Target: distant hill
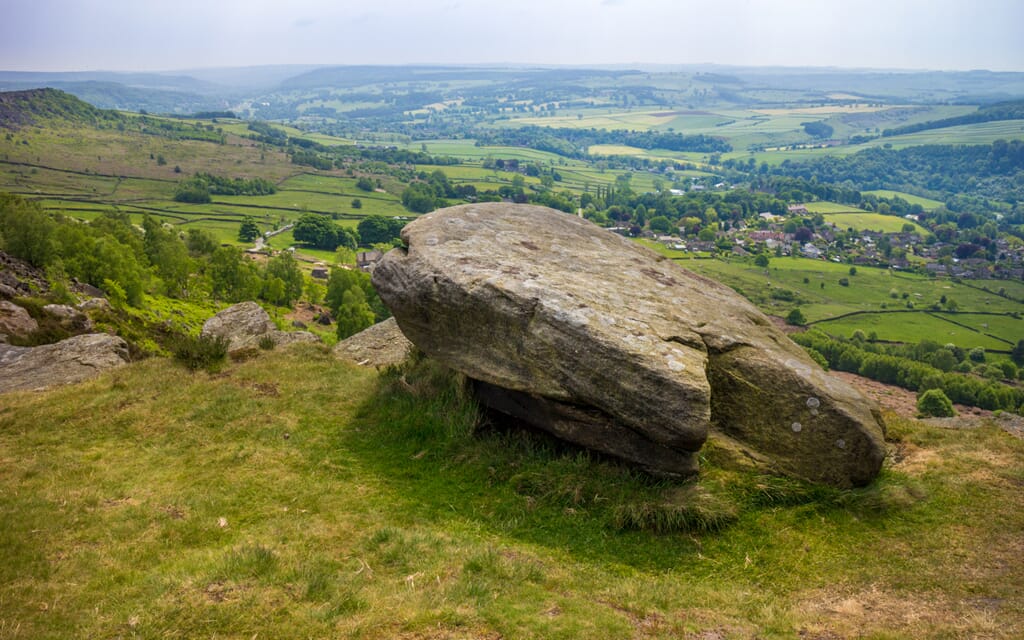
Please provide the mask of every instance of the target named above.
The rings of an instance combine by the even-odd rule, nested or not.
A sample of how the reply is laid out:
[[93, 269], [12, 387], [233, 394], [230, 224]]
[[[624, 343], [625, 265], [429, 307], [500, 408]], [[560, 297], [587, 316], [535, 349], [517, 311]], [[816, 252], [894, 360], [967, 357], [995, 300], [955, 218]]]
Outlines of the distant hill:
[[47, 88], [8, 92], [0, 92], [0, 127], [14, 129], [33, 124], [40, 120], [57, 119], [69, 121], [95, 123], [102, 121], [115, 122], [125, 117], [115, 112], [100, 109], [72, 95], [56, 89]]
[[1003, 102], [981, 107], [976, 112], [956, 117], [929, 121], [883, 130], [882, 135], [887, 137], [955, 126], [995, 121], [1024, 119], [1024, 100], [1017, 100]]

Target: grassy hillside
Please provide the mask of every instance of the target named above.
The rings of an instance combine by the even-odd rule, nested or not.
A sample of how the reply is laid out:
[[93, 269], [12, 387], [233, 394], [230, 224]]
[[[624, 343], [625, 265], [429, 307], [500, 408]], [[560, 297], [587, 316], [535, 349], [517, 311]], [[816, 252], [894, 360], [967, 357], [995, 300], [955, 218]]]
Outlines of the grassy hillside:
[[685, 484], [652, 482], [614, 464], [556, 447], [546, 439], [492, 429], [470, 433], [477, 412], [444, 372], [425, 365], [383, 375], [336, 361], [324, 351], [306, 346], [231, 365], [220, 374], [188, 373], [167, 360], [149, 359], [81, 385], [40, 393], [6, 394], [0, 412], [0, 603], [1, 638], [187, 637], [534, 638], [822, 638], [1019, 637], [1024, 629], [1024, 574], [1019, 570], [1024, 514], [1024, 442], [992, 427], [969, 430], [944, 429], [889, 416], [890, 457], [880, 479], [868, 489], [840, 492], [725, 469], [708, 449], [699, 480]]

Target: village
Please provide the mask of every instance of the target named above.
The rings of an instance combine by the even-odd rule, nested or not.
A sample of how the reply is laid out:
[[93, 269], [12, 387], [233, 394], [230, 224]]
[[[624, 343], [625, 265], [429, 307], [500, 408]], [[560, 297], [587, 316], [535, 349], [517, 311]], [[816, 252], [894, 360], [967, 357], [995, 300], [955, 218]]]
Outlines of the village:
[[[841, 228], [810, 212], [804, 203], [788, 206], [785, 216], [762, 211], [753, 219], [736, 222], [727, 230], [716, 231], [714, 238], [687, 235], [686, 227], [680, 227], [678, 234], [664, 235], [647, 232], [643, 235], [663, 245], [668, 249], [698, 258], [731, 254], [738, 257], [755, 257], [759, 255], [796, 256], [812, 259], [916, 272], [933, 276], [972, 279], [1024, 279], [1024, 245], [1011, 243], [1005, 236], [992, 241], [988, 248], [957, 242], [944, 242], [931, 233], [922, 233], [915, 216], [907, 216], [908, 222], [900, 232], [885, 232], [876, 230]], [[806, 221], [808, 215], [813, 227], [801, 226], [794, 229], [787, 221]]]

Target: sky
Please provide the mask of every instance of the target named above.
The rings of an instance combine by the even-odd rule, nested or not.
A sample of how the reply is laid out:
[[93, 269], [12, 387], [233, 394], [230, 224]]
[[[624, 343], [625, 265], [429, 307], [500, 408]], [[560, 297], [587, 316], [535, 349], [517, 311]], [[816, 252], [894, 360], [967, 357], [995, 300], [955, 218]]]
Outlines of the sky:
[[822, 66], [906, 69], [1024, 71], [1024, 0], [329, 0], [0, 0], [0, 69], [23, 71], [151, 71], [274, 64], [366, 64], [501, 63], [591, 65], [624, 64], [714, 64], [752, 66]]

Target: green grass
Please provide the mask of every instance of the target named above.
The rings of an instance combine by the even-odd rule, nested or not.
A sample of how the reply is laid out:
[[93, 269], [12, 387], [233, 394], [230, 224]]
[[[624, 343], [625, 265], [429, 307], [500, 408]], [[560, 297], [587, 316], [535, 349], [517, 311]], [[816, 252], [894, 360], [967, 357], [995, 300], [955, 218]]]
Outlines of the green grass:
[[[858, 328], [877, 331], [879, 339], [917, 342], [928, 338], [941, 343], [953, 342], [962, 346], [982, 346], [999, 349], [1005, 348], [1005, 344], [927, 316], [925, 312], [944, 295], [956, 301], [960, 311], [1008, 314], [1012, 312], [1024, 312], [1024, 304], [963, 284], [877, 268], [857, 267], [857, 275], [849, 275], [849, 265], [802, 258], [773, 258], [767, 270], [758, 268], [750, 262], [739, 260], [681, 260], [677, 264], [723, 282], [749, 298], [765, 312], [784, 317], [792, 307], [798, 306], [809, 321], [815, 322], [858, 311], [875, 312], [906, 309], [907, 302], [913, 303], [915, 313], [860, 316], [822, 325], [827, 330], [848, 333]], [[1006, 341], [1016, 341], [1021, 334], [1012, 322], [994, 322], [988, 332]], [[782, 299], [772, 293], [781, 290], [792, 292], [794, 300]], [[661, 251], [670, 257], [689, 256], [666, 250]], [[985, 286], [999, 288], [1004, 283], [987, 281]], [[849, 286], [839, 286], [839, 278], [847, 278]]]
[[[834, 335], [850, 337], [854, 331], [860, 330], [867, 334], [874, 332], [883, 340], [917, 343], [926, 338], [942, 344], [952, 343], [966, 349], [977, 347], [988, 349], [1006, 349], [1010, 346], [1005, 342], [983, 334], [980, 325], [975, 332], [947, 321], [942, 314], [933, 314], [926, 312], [900, 313], [888, 313], [880, 312], [838, 319], [819, 323], [814, 326]], [[1020, 326], [1024, 322], [1007, 317], [995, 316], [1017, 324], [1013, 328], [1009, 325], [1000, 328], [1021, 330]], [[965, 322], [958, 313], [950, 319], [972, 326], [984, 321]], [[998, 334], [998, 329], [987, 333]], [[1006, 335], [1016, 335], [1012, 331]]]
[[7, 393], [0, 409], [0, 603], [0, 636], [9, 638], [180, 637], [543, 638], [818, 637], [1017, 637], [1024, 628], [1024, 574], [1016, 570], [1024, 521], [1024, 499], [1019, 491], [1024, 443], [996, 429], [945, 430], [889, 416], [892, 456], [877, 483], [863, 490], [841, 492], [726, 470], [709, 447], [700, 478], [691, 484], [652, 482], [629, 470], [524, 434], [471, 430], [477, 414], [456, 383], [436, 368], [421, 366], [385, 376], [342, 363], [313, 346], [270, 351], [211, 375], [152, 358], [85, 383], [42, 393]]
[[887, 190], [872, 190], [861, 193], [875, 195], [879, 197], [891, 198], [898, 197], [912, 204], [920, 204], [925, 211], [930, 211], [945, 204], [939, 201], [902, 192]]
[[[929, 236], [929, 232], [914, 221], [897, 216], [887, 215], [865, 212], [849, 212], [849, 206], [846, 211], [831, 213], [824, 215], [825, 221], [843, 230], [851, 228], [860, 231], [866, 230], [875, 231], [881, 231], [887, 233], [900, 233], [904, 226], [908, 224], [914, 227], [915, 231], [922, 237]], [[807, 209], [812, 210], [811, 205], [816, 205], [824, 203], [811, 203]]]

